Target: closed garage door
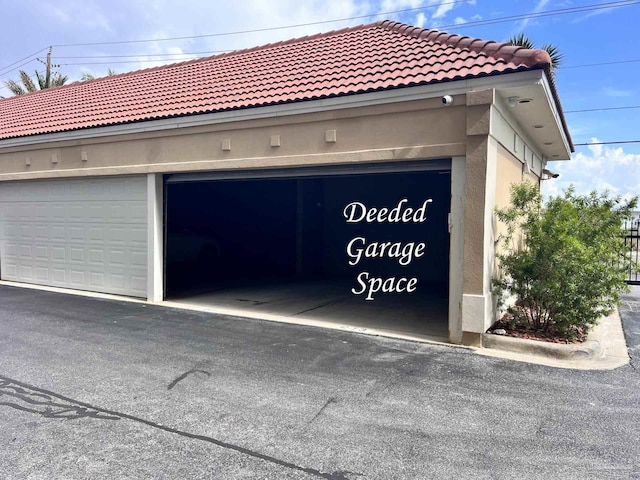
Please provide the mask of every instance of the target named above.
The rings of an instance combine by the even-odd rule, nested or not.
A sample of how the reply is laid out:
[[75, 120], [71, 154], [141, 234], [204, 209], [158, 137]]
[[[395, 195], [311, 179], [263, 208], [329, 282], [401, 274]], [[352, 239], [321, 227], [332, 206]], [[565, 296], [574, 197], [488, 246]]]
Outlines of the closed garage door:
[[147, 264], [146, 177], [120, 177], [113, 178], [49, 180], [0, 183], [0, 277], [5, 280], [140, 297], [147, 297]]

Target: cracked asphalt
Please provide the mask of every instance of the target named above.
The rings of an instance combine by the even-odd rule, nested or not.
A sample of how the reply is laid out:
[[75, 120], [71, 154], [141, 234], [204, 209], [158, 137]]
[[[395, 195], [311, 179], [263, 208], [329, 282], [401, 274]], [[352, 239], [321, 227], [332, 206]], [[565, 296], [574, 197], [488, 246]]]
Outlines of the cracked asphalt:
[[39, 479], [129, 478], [312, 479], [421, 479], [425, 478], [526, 479], [615, 479], [640, 478], [640, 287], [633, 287], [620, 309], [632, 363], [612, 371], [571, 371], [481, 356], [467, 349], [415, 343], [313, 328], [2, 286], [0, 290], [0, 477]]

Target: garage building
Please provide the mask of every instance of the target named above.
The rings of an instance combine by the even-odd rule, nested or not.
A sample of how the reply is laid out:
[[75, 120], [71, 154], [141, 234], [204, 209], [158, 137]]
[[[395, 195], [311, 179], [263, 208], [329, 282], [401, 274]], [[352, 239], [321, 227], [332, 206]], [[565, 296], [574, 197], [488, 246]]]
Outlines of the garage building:
[[262, 318], [309, 322], [390, 335], [476, 344], [496, 316], [490, 281], [495, 268], [495, 243], [500, 227], [494, 220], [494, 208], [508, 203], [510, 184], [526, 179], [541, 182], [548, 161], [569, 159], [572, 147], [547, 53], [384, 21], [226, 54], [84, 82], [0, 100], [0, 277], [3, 282], [48, 286], [142, 298], [148, 301], [200, 306]]

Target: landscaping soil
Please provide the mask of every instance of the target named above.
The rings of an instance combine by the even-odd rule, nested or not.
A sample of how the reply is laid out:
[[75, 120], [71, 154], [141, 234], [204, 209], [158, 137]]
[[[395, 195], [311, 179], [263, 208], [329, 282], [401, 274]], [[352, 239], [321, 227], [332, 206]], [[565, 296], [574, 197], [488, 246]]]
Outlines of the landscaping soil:
[[578, 337], [574, 340], [567, 339], [557, 332], [551, 329], [548, 331], [544, 331], [536, 330], [530, 327], [512, 327], [509, 321], [511, 319], [506, 315], [501, 318], [486, 332], [495, 334], [495, 330], [500, 329], [504, 329], [506, 333], [501, 336], [506, 336], [562, 344], [577, 344], [585, 342], [587, 339], [587, 335], [583, 332], [579, 332]]

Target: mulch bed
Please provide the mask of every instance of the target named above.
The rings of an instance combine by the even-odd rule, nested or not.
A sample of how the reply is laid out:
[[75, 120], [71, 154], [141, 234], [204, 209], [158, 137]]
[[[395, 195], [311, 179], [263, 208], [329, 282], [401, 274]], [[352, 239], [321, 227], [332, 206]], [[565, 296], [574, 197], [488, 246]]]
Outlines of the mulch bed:
[[579, 331], [577, 339], [573, 340], [569, 340], [560, 335], [559, 333], [552, 330], [546, 331], [539, 331], [527, 326], [520, 326], [512, 327], [509, 314], [507, 313], [491, 327], [486, 331], [493, 334], [496, 329], [504, 329], [507, 333], [501, 336], [506, 336], [527, 339], [562, 344], [577, 344], [582, 343], [587, 340], [587, 336], [583, 331]]

